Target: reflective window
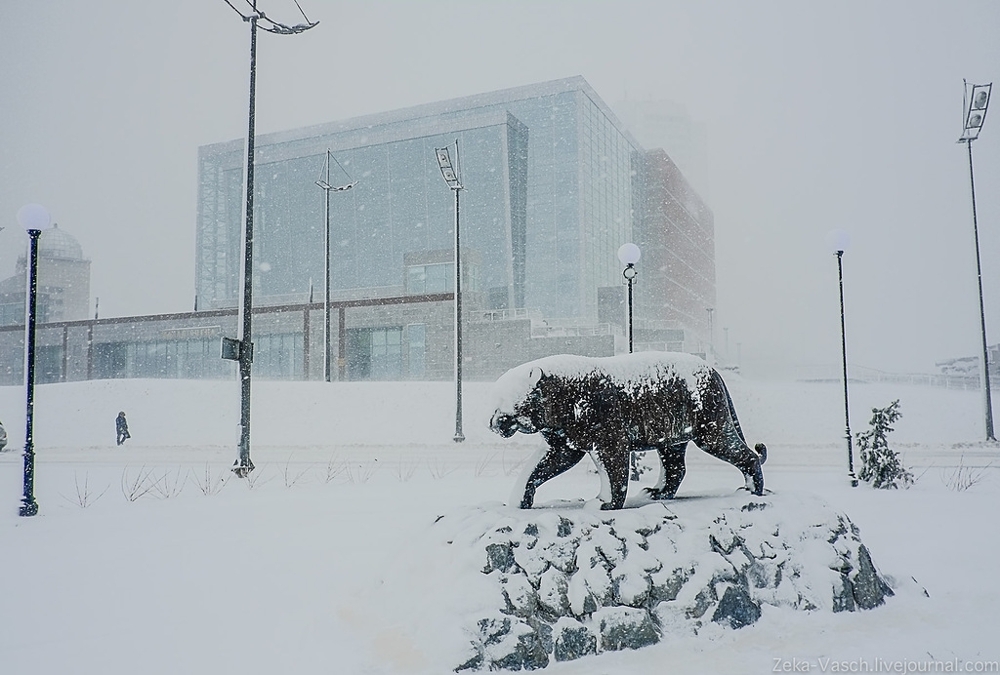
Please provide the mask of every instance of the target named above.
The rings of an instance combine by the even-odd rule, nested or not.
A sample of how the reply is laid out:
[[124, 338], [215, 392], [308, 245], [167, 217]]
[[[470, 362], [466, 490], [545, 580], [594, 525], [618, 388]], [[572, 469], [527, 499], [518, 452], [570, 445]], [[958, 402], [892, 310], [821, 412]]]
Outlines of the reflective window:
[[408, 358], [409, 374], [411, 379], [419, 380], [424, 378], [426, 370], [426, 324], [411, 324], [406, 328], [408, 343]]
[[347, 375], [349, 380], [402, 380], [402, 327], [388, 327], [386, 328], [370, 328], [348, 329], [347, 334]]

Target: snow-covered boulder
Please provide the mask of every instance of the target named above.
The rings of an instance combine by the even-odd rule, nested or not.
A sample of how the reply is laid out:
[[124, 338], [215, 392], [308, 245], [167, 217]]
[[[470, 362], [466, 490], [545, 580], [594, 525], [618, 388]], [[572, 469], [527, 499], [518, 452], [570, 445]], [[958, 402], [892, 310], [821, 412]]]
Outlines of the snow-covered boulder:
[[813, 612], [839, 612], [874, 608], [894, 593], [876, 568], [856, 526], [844, 515], [813, 495], [787, 494], [758, 497], [742, 492], [732, 496], [659, 502], [611, 513], [599, 510], [597, 503], [570, 503], [527, 511], [502, 506], [476, 507], [441, 518], [437, 525], [452, 545], [479, 550], [482, 567], [476, 570], [493, 584], [495, 605], [465, 619], [470, 651], [456, 670], [543, 668], [552, 660], [563, 661], [612, 650], [637, 649], [677, 635], [694, 635], [712, 623], [735, 630], [755, 623], [770, 606]]

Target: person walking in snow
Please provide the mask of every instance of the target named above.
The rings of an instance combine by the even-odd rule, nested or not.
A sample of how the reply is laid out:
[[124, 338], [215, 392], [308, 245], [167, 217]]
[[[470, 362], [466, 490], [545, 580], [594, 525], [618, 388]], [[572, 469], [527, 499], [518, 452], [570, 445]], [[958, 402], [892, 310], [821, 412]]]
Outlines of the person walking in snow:
[[131, 437], [128, 428], [127, 422], [124, 411], [120, 411], [116, 419], [116, 425], [117, 445], [121, 447], [125, 441]]

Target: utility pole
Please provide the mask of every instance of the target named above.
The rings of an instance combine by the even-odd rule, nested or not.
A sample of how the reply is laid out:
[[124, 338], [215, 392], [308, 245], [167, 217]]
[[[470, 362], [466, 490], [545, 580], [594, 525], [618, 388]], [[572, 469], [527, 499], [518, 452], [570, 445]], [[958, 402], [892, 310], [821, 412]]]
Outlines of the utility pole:
[[257, 0], [250, 0], [251, 13], [243, 14], [227, 0], [223, 0], [250, 25], [250, 44], [248, 133], [246, 143], [246, 163], [244, 169], [245, 201], [245, 217], [243, 225], [244, 256], [241, 262], [242, 285], [240, 292], [239, 315], [239, 333], [237, 339], [222, 337], [222, 358], [238, 361], [241, 390], [239, 454], [232, 470], [240, 478], [246, 477], [254, 468], [250, 455], [250, 413], [251, 375], [253, 355], [252, 330], [252, 289], [254, 194], [255, 97], [257, 29], [277, 34], [297, 34], [314, 27], [319, 22], [310, 22], [302, 11], [306, 23], [290, 26], [273, 21], [257, 8]]

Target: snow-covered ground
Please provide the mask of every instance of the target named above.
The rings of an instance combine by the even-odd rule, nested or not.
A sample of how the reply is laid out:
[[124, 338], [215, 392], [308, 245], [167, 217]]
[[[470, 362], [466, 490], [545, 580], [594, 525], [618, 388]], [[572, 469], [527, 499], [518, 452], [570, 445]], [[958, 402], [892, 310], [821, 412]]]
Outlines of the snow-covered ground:
[[[487, 430], [493, 392], [487, 383], [465, 385], [464, 444], [454, 444], [453, 386], [447, 383], [253, 383], [253, 459], [257, 468], [248, 481], [231, 478], [240, 396], [235, 382], [121, 380], [38, 386], [36, 392], [35, 424], [37, 517], [20, 519], [24, 389], [0, 387], [0, 417], [10, 434], [10, 451], [0, 454], [0, 673], [446, 673], [461, 661], [463, 619], [483, 609], [482, 569], [463, 569], [463, 556], [450, 556], [433, 529], [437, 518], [506, 502], [524, 461], [540, 447], [541, 438], [519, 435], [505, 441]], [[775, 493], [817, 496], [855, 521], [878, 569], [898, 582], [897, 595], [870, 612], [804, 612], [768, 607], [753, 626], [672, 636], [654, 646], [549, 665], [549, 673], [737, 673], [870, 671], [899, 672], [935, 661], [974, 666], [1000, 659], [996, 635], [999, 586], [1000, 447], [982, 443], [981, 397], [977, 392], [894, 385], [851, 384], [852, 431], [865, 431], [870, 409], [900, 398], [903, 415], [889, 439], [919, 479], [912, 489], [895, 492], [847, 485], [842, 390], [840, 384], [756, 382], [726, 375], [748, 442], [767, 442], [766, 486]], [[744, 484], [737, 470], [692, 448], [679, 498], [723, 499]], [[536, 506], [596, 497], [600, 480], [584, 463], [538, 490]], [[120, 449], [113, 443], [117, 411], [126, 410], [133, 439]]]

